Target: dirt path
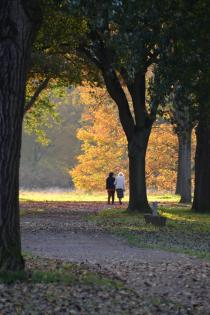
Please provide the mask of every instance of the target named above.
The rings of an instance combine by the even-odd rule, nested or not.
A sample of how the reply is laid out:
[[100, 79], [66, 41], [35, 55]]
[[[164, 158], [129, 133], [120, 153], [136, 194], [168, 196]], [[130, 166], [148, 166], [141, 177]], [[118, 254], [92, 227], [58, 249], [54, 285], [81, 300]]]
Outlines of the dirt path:
[[87, 222], [86, 217], [89, 209], [86, 205], [80, 206], [80, 210], [74, 211], [76, 205], [72, 206], [68, 209], [50, 209], [44, 213], [27, 215], [22, 218], [23, 249], [37, 255], [45, 257], [62, 259], [68, 261], [89, 263], [116, 274], [141, 295], [150, 295], [159, 299], [159, 297], [172, 300], [176, 303], [189, 306], [189, 314], [210, 314], [209, 298], [210, 294], [210, 264], [185, 255], [156, 250], [144, 249], [130, 246], [126, 241], [118, 237], [106, 233], [96, 226], [95, 223]]

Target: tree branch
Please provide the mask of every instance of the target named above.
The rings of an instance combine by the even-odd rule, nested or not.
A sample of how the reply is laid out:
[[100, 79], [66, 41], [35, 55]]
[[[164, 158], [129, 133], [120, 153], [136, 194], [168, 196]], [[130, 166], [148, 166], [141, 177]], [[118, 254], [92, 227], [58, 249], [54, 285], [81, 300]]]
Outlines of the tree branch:
[[157, 62], [157, 57], [158, 57], [160, 52], [158, 48], [157, 48], [152, 52], [151, 50], [148, 54], [148, 56], [146, 64], [147, 66], [148, 67]]
[[82, 51], [86, 54], [87, 58], [96, 65], [96, 66], [101, 72], [108, 92], [112, 99], [114, 100], [118, 107], [119, 112], [119, 116], [123, 129], [128, 140], [129, 141], [132, 137], [135, 125], [129, 106], [128, 101], [125, 94], [118, 77], [112, 65], [111, 59], [112, 55], [107, 49], [104, 45], [103, 41], [98, 33], [93, 31], [89, 33], [90, 42], [94, 43], [94, 52], [95, 58], [91, 52], [92, 47], [82, 47]]
[[153, 101], [152, 101], [150, 105], [150, 116], [149, 114], [152, 123], [156, 120], [157, 112], [159, 104], [159, 101], [157, 100]]
[[118, 107], [120, 120], [124, 131], [128, 140], [132, 138], [135, 125], [134, 122], [129, 106], [126, 96], [124, 92], [117, 76], [114, 70], [110, 69], [107, 70], [103, 69], [102, 73], [107, 89], [108, 92], [117, 105]]
[[146, 91], [145, 82], [145, 73], [140, 72], [136, 73], [136, 74], [133, 82], [127, 82], [127, 86], [130, 93], [132, 99], [135, 117], [136, 124], [137, 128], [144, 128], [145, 126], [145, 118], [147, 118], [148, 114], [146, 108], [145, 89]]
[[49, 82], [50, 78], [51, 77], [46, 77], [40, 84], [37, 88], [30, 100], [26, 103], [24, 110], [24, 114], [30, 110], [41, 93], [47, 86]]
[[101, 65], [99, 60], [95, 57], [92, 55], [90, 50], [83, 46], [81, 46], [77, 49], [78, 51], [79, 52], [83, 54], [92, 62], [100, 69], [101, 69], [101, 66], [103, 65]]

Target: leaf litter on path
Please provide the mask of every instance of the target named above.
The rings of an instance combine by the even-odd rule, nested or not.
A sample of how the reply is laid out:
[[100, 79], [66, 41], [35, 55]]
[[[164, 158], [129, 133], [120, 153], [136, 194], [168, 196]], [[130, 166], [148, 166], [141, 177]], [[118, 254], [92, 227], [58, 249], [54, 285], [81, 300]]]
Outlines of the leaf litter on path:
[[[74, 239], [73, 234], [79, 241], [81, 233], [84, 233], [87, 240], [95, 235], [95, 239], [104, 238], [105, 244], [101, 244], [99, 248], [95, 248], [95, 254], [94, 259], [85, 262], [95, 268], [96, 273], [103, 271], [109, 277], [115, 276], [123, 281], [126, 287], [125, 291], [131, 297], [126, 300], [126, 293], [124, 297], [121, 291], [116, 290], [98, 294], [94, 293], [88, 288], [87, 296], [89, 300], [92, 308], [91, 312], [87, 313], [87, 309], [82, 309], [80, 302], [74, 302], [81, 306], [82, 312], [74, 309], [72, 314], [90, 314], [194, 314], [210, 314], [209, 298], [210, 294], [210, 263], [202, 261], [183, 255], [150, 250], [140, 250], [143, 256], [137, 256], [123, 257], [122, 253], [116, 251], [114, 255], [101, 262], [101, 257], [107, 243], [107, 233], [104, 234], [103, 227], [95, 222], [91, 222], [87, 220], [87, 214], [92, 213], [96, 213], [108, 206], [103, 203], [99, 203], [70, 203], [60, 204], [54, 203], [39, 203], [38, 208], [44, 210], [36, 213], [37, 202], [30, 205], [30, 210], [26, 206], [27, 213], [22, 219], [22, 226], [23, 236], [25, 233], [26, 240], [30, 243], [32, 234], [39, 238], [41, 244], [43, 235], [48, 239], [53, 233], [55, 242], [62, 236], [66, 237], [70, 241]], [[53, 254], [61, 255], [59, 257], [65, 260], [69, 260], [68, 254], [61, 251]], [[108, 302], [111, 302], [111, 306], [103, 302], [97, 302], [104, 296], [109, 296]], [[60, 309], [51, 314], [70, 314], [65, 312]], [[52, 257], [53, 244], [50, 252], [45, 252], [46, 256]], [[77, 251], [80, 251], [80, 244], [77, 244]], [[74, 258], [74, 253], [71, 251], [71, 258]], [[98, 303], [101, 306], [92, 307]], [[36, 247], [40, 243], [36, 241]], [[80, 290], [80, 296], [84, 286]], [[58, 288], [57, 284], [52, 286]], [[118, 239], [119, 242], [126, 243]], [[115, 312], [111, 307], [115, 307]], [[116, 242], [117, 245], [121, 244]]]

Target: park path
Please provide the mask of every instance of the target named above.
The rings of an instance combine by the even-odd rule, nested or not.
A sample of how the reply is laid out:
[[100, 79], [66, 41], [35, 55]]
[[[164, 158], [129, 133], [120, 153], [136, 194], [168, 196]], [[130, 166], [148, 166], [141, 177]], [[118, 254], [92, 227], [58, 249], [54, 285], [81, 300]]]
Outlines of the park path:
[[[210, 314], [209, 298], [210, 296], [210, 263], [180, 254], [157, 250], [143, 249], [131, 246], [124, 240], [116, 236], [107, 233], [94, 223], [86, 220], [87, 214], [95, 212], [106, 207], [106, 205], [99, 203], [95, 203], [91, 209], [88, 203], [81, 204], [73, 203], [60, 207], [58, 205], [48, 204], [44, 212], [40, 203], [39, 213], [33, 214], [33, 213], [23, 216], [21, 221], [23, 249], [34, 254], [44, 257], [61, 259], [66, 261], [90, 264], [109, 273], [115, 274], [129, 286], [141, 295], [150, 295], [154, 297], [159, 297], [172, 300], [177, 303], [189, 306], [189, 314]], [[37, 204], [34, 204], [34, 208], [37, 208]]]

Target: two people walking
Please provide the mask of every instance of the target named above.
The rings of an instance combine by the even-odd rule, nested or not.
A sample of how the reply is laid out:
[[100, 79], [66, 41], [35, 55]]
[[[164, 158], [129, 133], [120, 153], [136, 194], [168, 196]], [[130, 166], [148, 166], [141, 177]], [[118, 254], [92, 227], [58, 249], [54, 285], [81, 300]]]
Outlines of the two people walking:
[[108, 204], [110, 204], [110, 200], [112, 204], [114, 204], [115, 196], [115, 191], [117, 192], [117, 196], [119, 200], [119, 203], [122, 204], [122, 198], [124, 197], [125, 185], [125, 178], [123, 173], [121, 172], [115, 177], [113, 172], [110, 172], [109, 175], [106, 180], [106, 188], [108, 195]]

